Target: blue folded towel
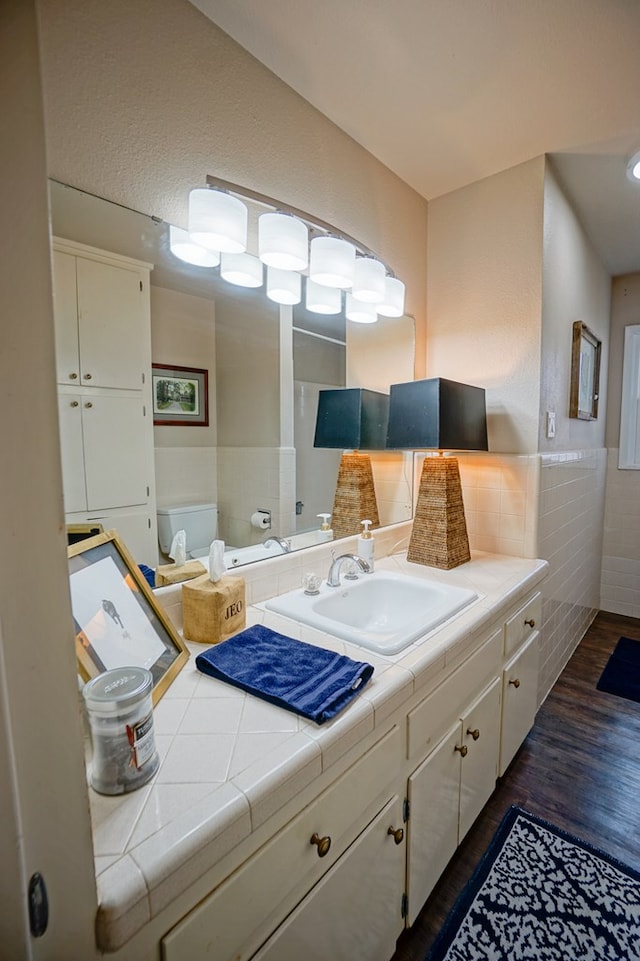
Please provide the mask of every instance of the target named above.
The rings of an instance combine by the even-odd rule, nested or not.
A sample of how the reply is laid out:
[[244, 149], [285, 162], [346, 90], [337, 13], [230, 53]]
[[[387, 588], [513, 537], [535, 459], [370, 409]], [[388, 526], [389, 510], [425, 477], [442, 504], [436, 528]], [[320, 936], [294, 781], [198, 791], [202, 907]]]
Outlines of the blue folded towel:
[[197, 655], [195, 666], [204, 673], [227, 682], [259, 697], [320, 724], [332, 718], [345, 708], [370, 679], [374, 669], [370, 664], [353, 660], [346, 656], [293, 639], [260, 625], [255, 625]]

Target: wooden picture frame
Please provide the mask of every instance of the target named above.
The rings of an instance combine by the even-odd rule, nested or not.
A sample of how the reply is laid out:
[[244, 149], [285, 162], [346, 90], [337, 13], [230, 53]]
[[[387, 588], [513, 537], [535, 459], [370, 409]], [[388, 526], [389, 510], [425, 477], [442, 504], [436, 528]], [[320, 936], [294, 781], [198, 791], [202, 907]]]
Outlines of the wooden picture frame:
[[152, 388], [153, 424], [160, 426], [209, 426], [208, 380], [208, 370], [174, 365], [170, 367], [158, 364], [152, 364]]
[[79, 675], [84, 682], [109, 669], [133, 665], [149, 669], [153, 677], [153, 704], [157, 702], [189, 658], [189, 653], [183, 640], [159, 606], [143, 574], [116, 532], [112, 530], [83, 540], [67, 548], [72, 611], [75, 628], [75, 647]]
[[577, 320], [573, 325], [570, 395], [569, 417], [587, 420], [596, 420], [598, 415], [599, 387], [601, 352], [601, 342], [583, 322]]

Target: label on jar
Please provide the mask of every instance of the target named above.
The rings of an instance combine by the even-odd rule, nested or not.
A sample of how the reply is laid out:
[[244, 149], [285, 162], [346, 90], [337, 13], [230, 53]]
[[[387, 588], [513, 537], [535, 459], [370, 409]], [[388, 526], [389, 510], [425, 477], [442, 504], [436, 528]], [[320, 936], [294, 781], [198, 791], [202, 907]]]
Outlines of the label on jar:
[[153, 712], [151, 711], [148, 715], [133, 725], [126, 725], [127, 738], [131, 747], [132, 759], [132, 764], [139, 770], [155, 754], [155, 746], [153, 722]]

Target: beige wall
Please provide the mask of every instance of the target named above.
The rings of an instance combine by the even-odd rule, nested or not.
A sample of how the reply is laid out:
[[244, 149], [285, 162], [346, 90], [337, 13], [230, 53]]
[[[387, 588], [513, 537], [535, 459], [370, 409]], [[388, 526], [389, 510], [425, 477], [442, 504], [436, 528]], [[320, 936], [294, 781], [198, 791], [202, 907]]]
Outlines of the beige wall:
[[417, 317], [418, 357], [424, 359], [426, 202], [398, 178], [208, 21], [188, 1], [116, 0], [106, 4], [99, 0], [40, 0], [49, 173], [57, 179], [185, 226], [188, 191], [211, 173], [286, 201], [341, 228], [378, 252], [407, 284], [407, 311]]
[[[43, 123], [34, 3], [24, 0], [5, 0], [0, 6], [0, 102], [4, 134], [0, 142], [0, 192], [3, 212], [12, 225], [0, 258], [0, 314], [4, 320], [0, 356], [0, 394], [4, 411], [3, 442], [10, 455], [3, 458], [0, 510], [0, 541], [3, 561], [0, 600], [0, 956], [12, 959], [94, 958], [93, 927], [96, 899], [69, 595], [57, 426], [51, 281]], [[51, 910], [49, 928], [42, 938], [29, 938], [27, 923], [27, 883], [33, 872], [41, 872], [47, 885]]]
[[183, 366], [208, 370], [209, 376], [209, 427], [154, 427], [154, 444], [156, 448], [167, 447], [216, 446], [215, 315], [215, 305], [213, 301], [181, 292], [158, 287], [152, 285], [150, 291], [151, 333], [152, 355], [154, 363]]
[[540, 157], [437, 199], [429, 204], [427, 293], [429, 324], [427, 376], [441, 376], [486, 388], [490, 451], [531, 454], [537, 450], [540, 370], [543, 198], [544, 158]]
[[[572, 450], [603, 447], [607, 406], [607, 375], [611, 279], [598, 257], [558, 183], [552, 169], [548, 164], [545, 173], [542, 339], [541, 391], [539, 446], [540, 451]], [[572, 329], [573, 321], [583, 321], [602, 342], [599, 413], [597, 420], [592, 422], [569, 417]], [[546, 437], [544, 416], [547, 410], [556, 411], [556, 436], [552, 440]]]

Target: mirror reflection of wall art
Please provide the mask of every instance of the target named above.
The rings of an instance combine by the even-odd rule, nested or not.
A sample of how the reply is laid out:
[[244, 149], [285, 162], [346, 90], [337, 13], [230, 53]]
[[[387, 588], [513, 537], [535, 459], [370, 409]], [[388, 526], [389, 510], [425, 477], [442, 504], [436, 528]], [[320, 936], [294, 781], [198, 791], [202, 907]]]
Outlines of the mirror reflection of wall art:
[[576, 321], [573, 325], [572, 355], [569, 417], [590, 420], [596, 420], [598, 413], [599, 385], [601, 350], [601, 342], [582, 321]]
[[153, 676], [153, 702], [157, 701], [189, 658], [185, 644], [157, 603], [141, 571], [115, 531], [109, 531], [81, 541], [68, 549], [71, 603], [75, 627], [75, 643], [78, 672], [84, 681], [113, 668], [134, 666], [147, 668]]
[[153, 416], [154, 425], [209, 426], [208, 399], [208, 370], [189, 368], [176, 365], [169, 367], [153, 363], [152, 368]]

